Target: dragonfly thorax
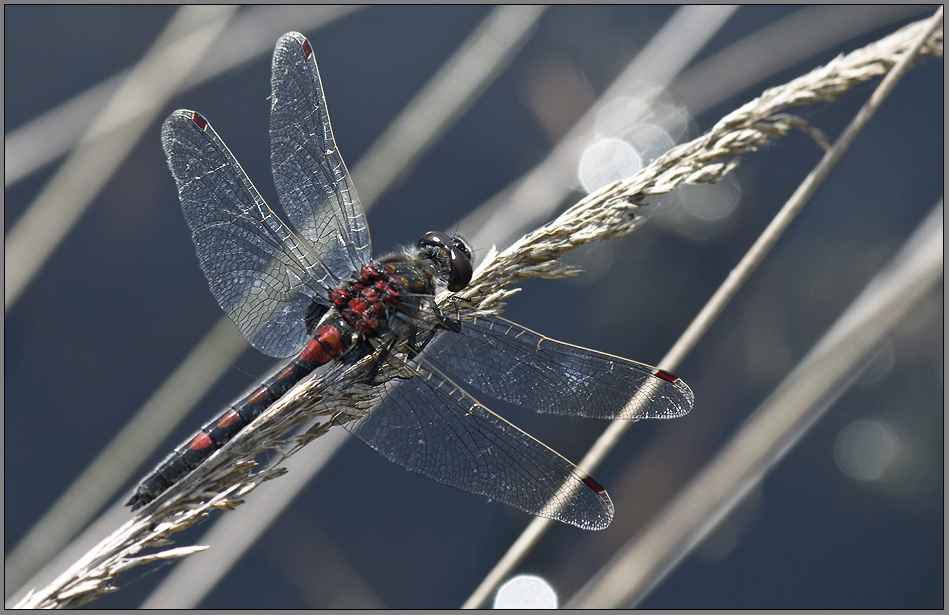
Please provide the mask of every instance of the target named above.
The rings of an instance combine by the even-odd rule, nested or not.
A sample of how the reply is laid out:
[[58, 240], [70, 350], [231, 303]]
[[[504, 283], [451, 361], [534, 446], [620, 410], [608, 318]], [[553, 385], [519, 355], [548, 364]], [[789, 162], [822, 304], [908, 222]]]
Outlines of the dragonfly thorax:
[[375, 334], [387, 329], [390, 309], [397, 305], [400, 301], [405, 280], [399, 273], [393, 264], [376, 265], [371, 263], [362, 268], [353, 278], [336, 289], [332, 297], [333, 306], [345, 320], [364, 334]]
[[455, 293], [467, 286], [472, 276], [471, 251], [462, 238], [438, 232], [428, 232], [419, 240], [416, 249], [387, 256], [363, 266], [331, 292], [330, 306], [316, 301], [308, 319], [310, 335], [318, 341], [327, 330], [334, 330], [342, 343], [328, 345], [323, 351], [337, 356], [352, 347], [363, 337], [380, 337], [392, 334], [399, 335], [403, 331], [394, 323], [404, 321], [398, 314], [405, 313], [417, 317], [424, 312], [438, 291], [445, 288]]

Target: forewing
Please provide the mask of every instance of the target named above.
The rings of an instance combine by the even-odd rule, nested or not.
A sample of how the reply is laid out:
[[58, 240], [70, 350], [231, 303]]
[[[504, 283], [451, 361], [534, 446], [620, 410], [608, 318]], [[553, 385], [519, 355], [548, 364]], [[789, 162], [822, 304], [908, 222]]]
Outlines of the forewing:
[[695, 400], [692, 391], [681, 379], [648, 365], [553, 340], [502, 318], [486, 317], [462, 324], [460, 333], [448, 331], [434, 339], [426, 350], [426, 355], [465, 382], [494, 397], [543, 413], [610, 419], [674, 418], [689, 413]]
[[162, 129], [162, 141], [170, 169], [178, 187], [183, 213], [190, 229], [200, 265], [219, 304], [253, 346], [270, 356], [288, 356], [301, 348], [308, 338], [305, 319], [315, 299], [327, 305], [329, 274], [309, 247], [300, 241], [267, 205], [231, 153], [207, 121], [197, 112], [179, 109], [166, 120]]
[[370, 237], [363, 210], [346, 167], [336, 146], [318, 70], [309, 41], [299, 33], [290, 32], [279, 39], [274, 52], [272, 68], [271, 151], [272, 170], [281, 205], [296, 230], [312, 244], [327, 265], [338, 277], [343, 278], [368, 263], [371, 257]]
[[603, 488], [564, 457], [486, 408], [429, 366], [420, 368], [417, 375], [406, 380], [397, 379], [386, 383], [383, 399], [367, 416], [346, 425], [349, 430], [392, 462], [444, 484], [506, 503], [532, 514], [554, 519], [586, 529], [603, 529], [610, 524], [613, 514], [612, 503]]

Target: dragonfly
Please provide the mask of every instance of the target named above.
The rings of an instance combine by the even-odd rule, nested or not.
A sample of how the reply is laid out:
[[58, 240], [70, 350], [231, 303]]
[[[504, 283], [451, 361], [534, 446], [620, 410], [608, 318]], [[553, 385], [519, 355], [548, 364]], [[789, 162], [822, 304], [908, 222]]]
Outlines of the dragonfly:
[[[283, 367], [174, 450], [136, 489], [128, 504], [134, 511], [150, 503], [200, 465], [298, 383], [322, 366], [375, 361], [366, 381], [380, 391], [379, 402], [344, 427], [392, 462], [438, 482], [584, 529], [604, 529], [615, 514], [606, 489], [564, 457], [489, 409], [449, 376], [489, 396], [543, 413], [606, 419], [674, 418], [690, 412], [694, 399], [691, 389], [677, 376], [645, 364], [559, 342], [495, 315], [461, 319], [461, 310], [441, 309], [435, 297], [444, 292], [451, 298], [470, 284], [473, 272], [471, 247], [458, 235], [426, 232], [413, 248], [373, 260], [368, 225], [351, 178], [337, 148], [312, 47], [304, 36], [292, 31], [279, 39], [272, 60], [271, 161], [277, 195], [292, 229], [268, 206], [225, 144], [204, 117], [195, 111], [177, 110], [162, 125], [162, 143], [203, 273], [217, 302], [255, 349], [273, 357], [294, 357]], [[402, 376], [385, 380], [378, 369], [392, 361], [403, 361]], [[346, 378], [349, 370], [328, 371], [325, 378]]]

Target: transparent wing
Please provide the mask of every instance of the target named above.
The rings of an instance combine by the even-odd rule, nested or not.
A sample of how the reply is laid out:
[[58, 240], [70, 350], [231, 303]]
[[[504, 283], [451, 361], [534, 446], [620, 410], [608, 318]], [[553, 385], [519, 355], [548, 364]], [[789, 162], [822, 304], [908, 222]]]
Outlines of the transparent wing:
[[363, 210], [346, 167], [336, 146], [317, 66], [307, 39], [297, 32], [290, 32], [280, 38], [274, 52], [272, 68], [271, 151], [272, 170], [281, 205], [296, 230], [311, 243], [331, 271], [341, 279], [371, 261], [370, 237]]
[[423, 366], [417, 375], [406, 380], [394, 380], [387, 383], [383, 399], [367, 416], [346, 425], [347, 429], [391, 461], [407, 469], [459, 489], [503, 502], [535, 515], [554, 519], [586, 529], [603, 529], [609, 525], [613, 516], [613, 505], [604, 489], [565, 458], [531, 436], [492, 412], [432, 368]]
[[674, 418], [689, 413], [695, 400], [692, 391], [682, 380], [648, 365], [553, 340], [502, 318], [486, 317], [462, 324], [461, 333], [446, 332], [435, 338], [425, 350], [425, 356], [469, 384], [491, 396], [543, 413], [610, 419]]
[[183, 213], [190, 229], [200, 265], [219, 304], [253, 346], [270, 356], [289, 356], [301, 348], [307, 340], [306, 317], [316, 302], [328, 306], [329, 289], [337, 284], [335, 278], [309, 246], [301, 242], [267, 205], [224, 143], [201, 115], [193, 111], [178, 110], [166, 120], [162, 129], [162, 141], [170, 169], [178, 187]]

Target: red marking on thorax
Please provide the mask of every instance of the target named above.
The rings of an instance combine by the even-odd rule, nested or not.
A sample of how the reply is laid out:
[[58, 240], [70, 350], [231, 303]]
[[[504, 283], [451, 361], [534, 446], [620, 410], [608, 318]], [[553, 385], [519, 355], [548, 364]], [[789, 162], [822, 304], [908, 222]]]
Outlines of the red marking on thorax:
[[401, 292], [395, 287], [391, 285], [386, 287], [385, 292], [383, 299], [384, 302], [390, 305], [396, 305], [399, 301], [401, 297]]
[[342, 309], [347, 302], [351, 299], [351, 294], [347, 291], [341, 288], [337, 288], [334, 292], [332, 297], [332, 301], [334, 305], [337, 309]]
[[364, 299], [360, 298], [356, 298], [349, 302], [348, 307], [351, 311], [357, 315], [361, 315], [368, 307], [368, 303]]
[[380, 298], [380, 294], [376, 288], [370, 286], [362, 289], [361, 294], [364, 299], [371, 303], [377, 302]]

